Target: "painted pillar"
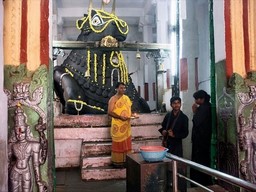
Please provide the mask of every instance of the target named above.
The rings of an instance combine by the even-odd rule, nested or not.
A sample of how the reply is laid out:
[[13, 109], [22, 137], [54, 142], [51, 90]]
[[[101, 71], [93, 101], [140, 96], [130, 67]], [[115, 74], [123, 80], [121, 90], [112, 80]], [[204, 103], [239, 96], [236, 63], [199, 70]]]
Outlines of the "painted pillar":
[[255, 46], [256, 42], [255, 38], [256, 32], [255, 28], [256, 16], [255, 10], [256, 6], [256, 1], [252, 0], [238, 0], [234, 1], [230, 0], [225, 0], [224, 8], [225, 18], [225, 29], [226, 43], [225, 41], [226, 47], [226, 73], [229, 78], [234, 72], [243, 76], [241, 77], [246, 77], [246, 73], [251, 71], [256, 70], [256, 61], [255, 57], [256, 51]]
[[[218, 150], [218, 170], [243, 179], [255, 184], [256, 183], [255, 170], [255, 159], [256, 117], [256, 110], [255, 106], [256, 100], [256, 76], [255, 71], [256, 67], [255, 62], [255, 47], [256, 43], [255, 39], [256, 29], [255, 31], [256, 12], [255, 14], [256, 2], [253, 0], [224, 0], [225, 39], [226, 59], [227, 60], [216, 63], [217, 68], [216, 72], [217, 103], [217, 110], [218, 128], [217, 132]], [[240, 191], [237, 188], [224, 182], [220, 182], [220, 184], [230, 191]]]
[[0, 176], [1, 174], [0, 181], [0, 191], [8, 191], [8, 174], [7, 155], [7, 98], [3, 91], [4, 73], [3, 71], [4, 67], [3, 56], [4, 58], [3, 47], [3, 15], [4, 17], [3, 8], [3, 1], [1, 1], [0, 4], [0, 101], [1, 105], [0, 120], [0, 133], [1, 131], [0, 138]]
[[[167, 63], [167, 59], [163, 58], [167, 57], [166, 53], [156, 53], [160, 55], [160, 58], [159, 56], [155, 57], [156, 73], [156, 107], [157, 111], [160, 109], [163, 102], [163, 97], [165, 93], [166, 82], [164, 81], [166, 78], [166, 66], [170, 63]], [[169, 21], [168, 10], [168, 1], [166, 0], [158, 0], [156, 6], [156, 14], [157, 34], [157, 43], [165, 43], [169, 42], [168, 35], [168, 30], [169, 24], [168, 26]]]
[[[5, 131], [8, 132], [8, 158], [11, 168], [8, 175], [13, 175], [8, 187], [11, 192], [18, 188], [20, 192], [29, 189], [34, 192], [53, 191], [54, 185], [54, 168], [53, 125], [53, 110], [52, 105], [53, 101], [52, 72], [52, 66], [49, 54], [50, 52], [49, 27], [49, 15], [51, 8], [51, 0], [3, 0], [4, 14], [4, 31], [3, 36], [4, 58], [4, 88], [8, 98], [8, 110], [0, 110], [8, 112], [8, 126], [5, 127]], [[14, 181], [19, 181], [22, 185]]]
[[[153, 83], [155, 82], [155, 78], [151, 77], [151, 75], [156, 73], [155, 68], [155, 63], [151, 59], [143, 58], [144, 59], [148, 61], [143, 63], [144, 64], [143, 69], [144, 69], [143, 73], [145, 78], [144, 79], [145, 83], [148, 83], [149, 87], [148, 92], [149, 90], [149, 95], [148, 93], [149, 99], [147, 102], [148, 102], [151, 107], [152, 105], [154, 109], [155, 107], [155, 102], [153, 96]], [[153, 19], [154, 19], [153, 16], [149, 15], [147, 15], [144, 17], [143, 26], [143, 42], [153, 42], [153, 29], [152, 23], [154, 22]], [[145, 85], [141, 86], [144, 87], [144, 86]]]

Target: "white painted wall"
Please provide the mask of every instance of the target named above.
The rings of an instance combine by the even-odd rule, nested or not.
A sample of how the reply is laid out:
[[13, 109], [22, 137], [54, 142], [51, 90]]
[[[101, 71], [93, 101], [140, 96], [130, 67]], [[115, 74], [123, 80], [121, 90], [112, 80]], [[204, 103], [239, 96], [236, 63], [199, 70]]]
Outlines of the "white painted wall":
[[185, 139], [183, 140], [184, 152], [184, 157], [190, 159], [191, 157], [191, 139], [192, 121], [191, 123], [192, 118], [192, 114], [191, 107], [194, 100], [192, 96], [195, 91], [195, 79], [194, 81], [195, 75], [195, 69], [194, 65], [195, 59], [199, 54], [198, 25], [197, 23], [195, 10], [196, 6], [195, 2], [191, 1], [187, 0], [189, 1], [185, 1], [186, 5], [186, 10], [183, 9], [181, 12], [185, 12], [186, 14], [180, 22], [180, 37], [181, 41], [180, 52], [180, 58], [187, 58], [188, 66], [188, 72], [189, 70], [188, 77], [188, 90], [186, 91], [181, 92], [182, 104], [182, 109], [184, 113], [188, 116], [190, 121], [189, 132], [189, 136]]
[[202, 89], [209, 93], [210, 93], [210, 46], [209, 19], [209, 9], [208, 0], [205, 0], [205, 1], [199, 4], [198, 3], [196, 8], [195, 6], [196, 14], [196, 20], [198, 24], [198, 41], [199, 45], [198, 50], [199, 50], [198, 57], [198, 67], [199, 71], [198, 76], [199, 89]]
[[0, 181], [0, 191], [8, 191], [8, 169], [7, 158], [8, 160], [7, 151], [7, 134], [8, 130], [7, 123], [7, 111], [8, 113], [7, 106], [7, 98], [3, 90], [4, 88], [4, 68], [3, 39], [3, 18], [4, 16], [3, 1], [0, 1], [0, 101], [1, 105], [0, 120], [0, 133], [1, 131], [0, 138], [0, 176], [1, 174]]
[[180, 58], [187, 58], [188, 66], [188, 90], [181, 92], [181, 97], [183, 101], [182, 109], [184, 113], [188, 115], [190, 121], [189, 130], [189, 136], [183, 141], [184, 147], [184, 157], [190, 159], [191, 157], [191, 143], [192, 121], [193, 116], [191, 107], [194, 102], [193, 94], [196, 90], [195, 89], [195, 59], [198, 58], [198, 75], [199, 89], [202, 89], [206, 91], [210, 94], [210, 45], [209, 36], [210, 38], [209, 29], [209, 7], [208, 0], [196, 0], [198, 1], [183, 0], [182, 3], [183, 6], [180, 11], [181, 15], [181, 22], [180, 29], [181, 41]]
[[224, 12], [224, 1], [220, 0], [221, 1], [214, 1], [213, 7], [214, 25], [214, 31], [215, 49], [215, 61], [216, 63], [225, 59], [226, 59], [225, 44], [225, 31]]

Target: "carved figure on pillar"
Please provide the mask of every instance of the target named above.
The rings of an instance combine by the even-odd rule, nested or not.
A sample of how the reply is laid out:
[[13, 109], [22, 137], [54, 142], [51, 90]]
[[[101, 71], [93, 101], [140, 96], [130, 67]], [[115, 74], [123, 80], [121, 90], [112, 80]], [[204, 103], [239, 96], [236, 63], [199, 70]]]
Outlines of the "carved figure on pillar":
[[[11, 136], [9, 140], [8, 146], [9, 180], [9, 191], [14, 192], [33, 192], [34, 179], [36, 183], [39, 192], [47, 192], [47, 186], [45, 182], [41, 180], [40, 163], [46, 161], [42, 157], [40, 162], [40, 152], [45, 148], [41, 146], [41, 143], [34, 138], [32, 134], [29, 126], [26, 122], [27, 118], [20, 104], [19, 104], [15, 110], [14, 125]], [[39, 126], [41, 126], [39, 121]], [[45, 143], [45, 141], [42, 142]], [[41, 153], [42, 154], [46, 153]]]
[[[236, 146], [233, 142], [231, 135], [229, 134], [231, 131], [229, 126], [235, 116], [235, 101], [232, 96], [232, 95], [228, 93], [226, 87], [224, 87], [222, 93], [222, 95], [217, 99], [218, 106], [219, 120], [218, 124], [223, 126], [218, 130], [218, 132], [219, 137], [218, 138], [218, 147], [219, 155], [218, 153], [219, 163], [219, 170], [226, 173], [234, 176], [239, 177], [239, 173], [238, 169], [237, 169], [239, 165], [238, 158], [238, 152]], [[230, 189], [230, 191], [236, 191], [235, 186], [233, 186], [225, 182], [220, 181], [220, 185], [228, 189]]]
[[[249, 93], [238, 93], [238, 97], [241, 104], [239, 107], [238, 111], [238, 115], [239, 131], [238, 129], [239, 146], [242, 151], [245, 151], [245, 155], [243, 160], [240, 163], [240, 172], [245, 179], [250, 182], [255, 184], [256, 182], [256, 107], [255, 103], [256, 97], [256, 86], [254, 85], [249, 85]], [[245, 117], [244, 114], [246, 107], [252, 107], [250, 106], [254, 105], [248, 118]]]
[[38, 123], [35, 127], [36, 130], [38, 131], [39, 135], [40, 148], [39, 155], [39, 160], [40, 164], [44, 164], [46, 160], [47, 156], [47, 154], [48, 142], [44, 132], [46, 129], [46, 123], [43, 123], [43, 121], [42, 117], [39, 117]]
[[240, 171], [247, 181], [249, 181], [252, 183], [256, 183], [256, 107], [255, 105], [249, 118], [249, 121], [247, 125], [244, 118], [241, 114], [239, 117], [240, 130], [239, 137], [239, 141], [240, 147], [241, 149], [245, 150], [245, 158], [240, 164]]

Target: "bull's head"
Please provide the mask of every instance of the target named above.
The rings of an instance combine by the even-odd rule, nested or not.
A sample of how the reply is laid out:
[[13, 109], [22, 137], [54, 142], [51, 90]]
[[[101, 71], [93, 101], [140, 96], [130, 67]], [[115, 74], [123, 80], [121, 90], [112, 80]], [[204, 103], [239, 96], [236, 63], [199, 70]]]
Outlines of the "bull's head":
[[120, 19], [115, 15], [113, 13], [109, 13], [103, 10], [97, 10], [89, 9], [88, 16], [87, 14], [81, 19], [77, 20], [76, 24], [77, 28], [81, 30], [81, 34], [79, 35], [77, 40], [82, 41], [99, 41], [103, 38], [107, 36], [111, 36], [115, 38], [115, 39], [119, 41], [123, 41], [126, 39], [128, 32], [128, 26], [126, 22]]

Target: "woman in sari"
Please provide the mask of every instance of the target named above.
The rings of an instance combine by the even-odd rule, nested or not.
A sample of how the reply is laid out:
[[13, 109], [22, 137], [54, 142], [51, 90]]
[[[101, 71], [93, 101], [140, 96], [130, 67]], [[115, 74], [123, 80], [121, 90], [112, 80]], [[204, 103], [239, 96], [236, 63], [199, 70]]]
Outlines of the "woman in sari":
[[121, 168], [125, 167], [126, 158], [126, 154], [130, 153], [132, 149], [131, 144], [131, 125], [130, 121], [131, 117], [131, 109], [132, 103], [129, 97], [124, 94], [126, 90], [125, 85], [124, 83], [120, 82], [118, 82], [115, 88], [117, 93], [113, 96], [110, 99], [108, 105], [108, 115], [112, 117], [111, 124], [111, 128], [110, 132], [112, 140], [112, 145], [111, 160], [114, 167]]

